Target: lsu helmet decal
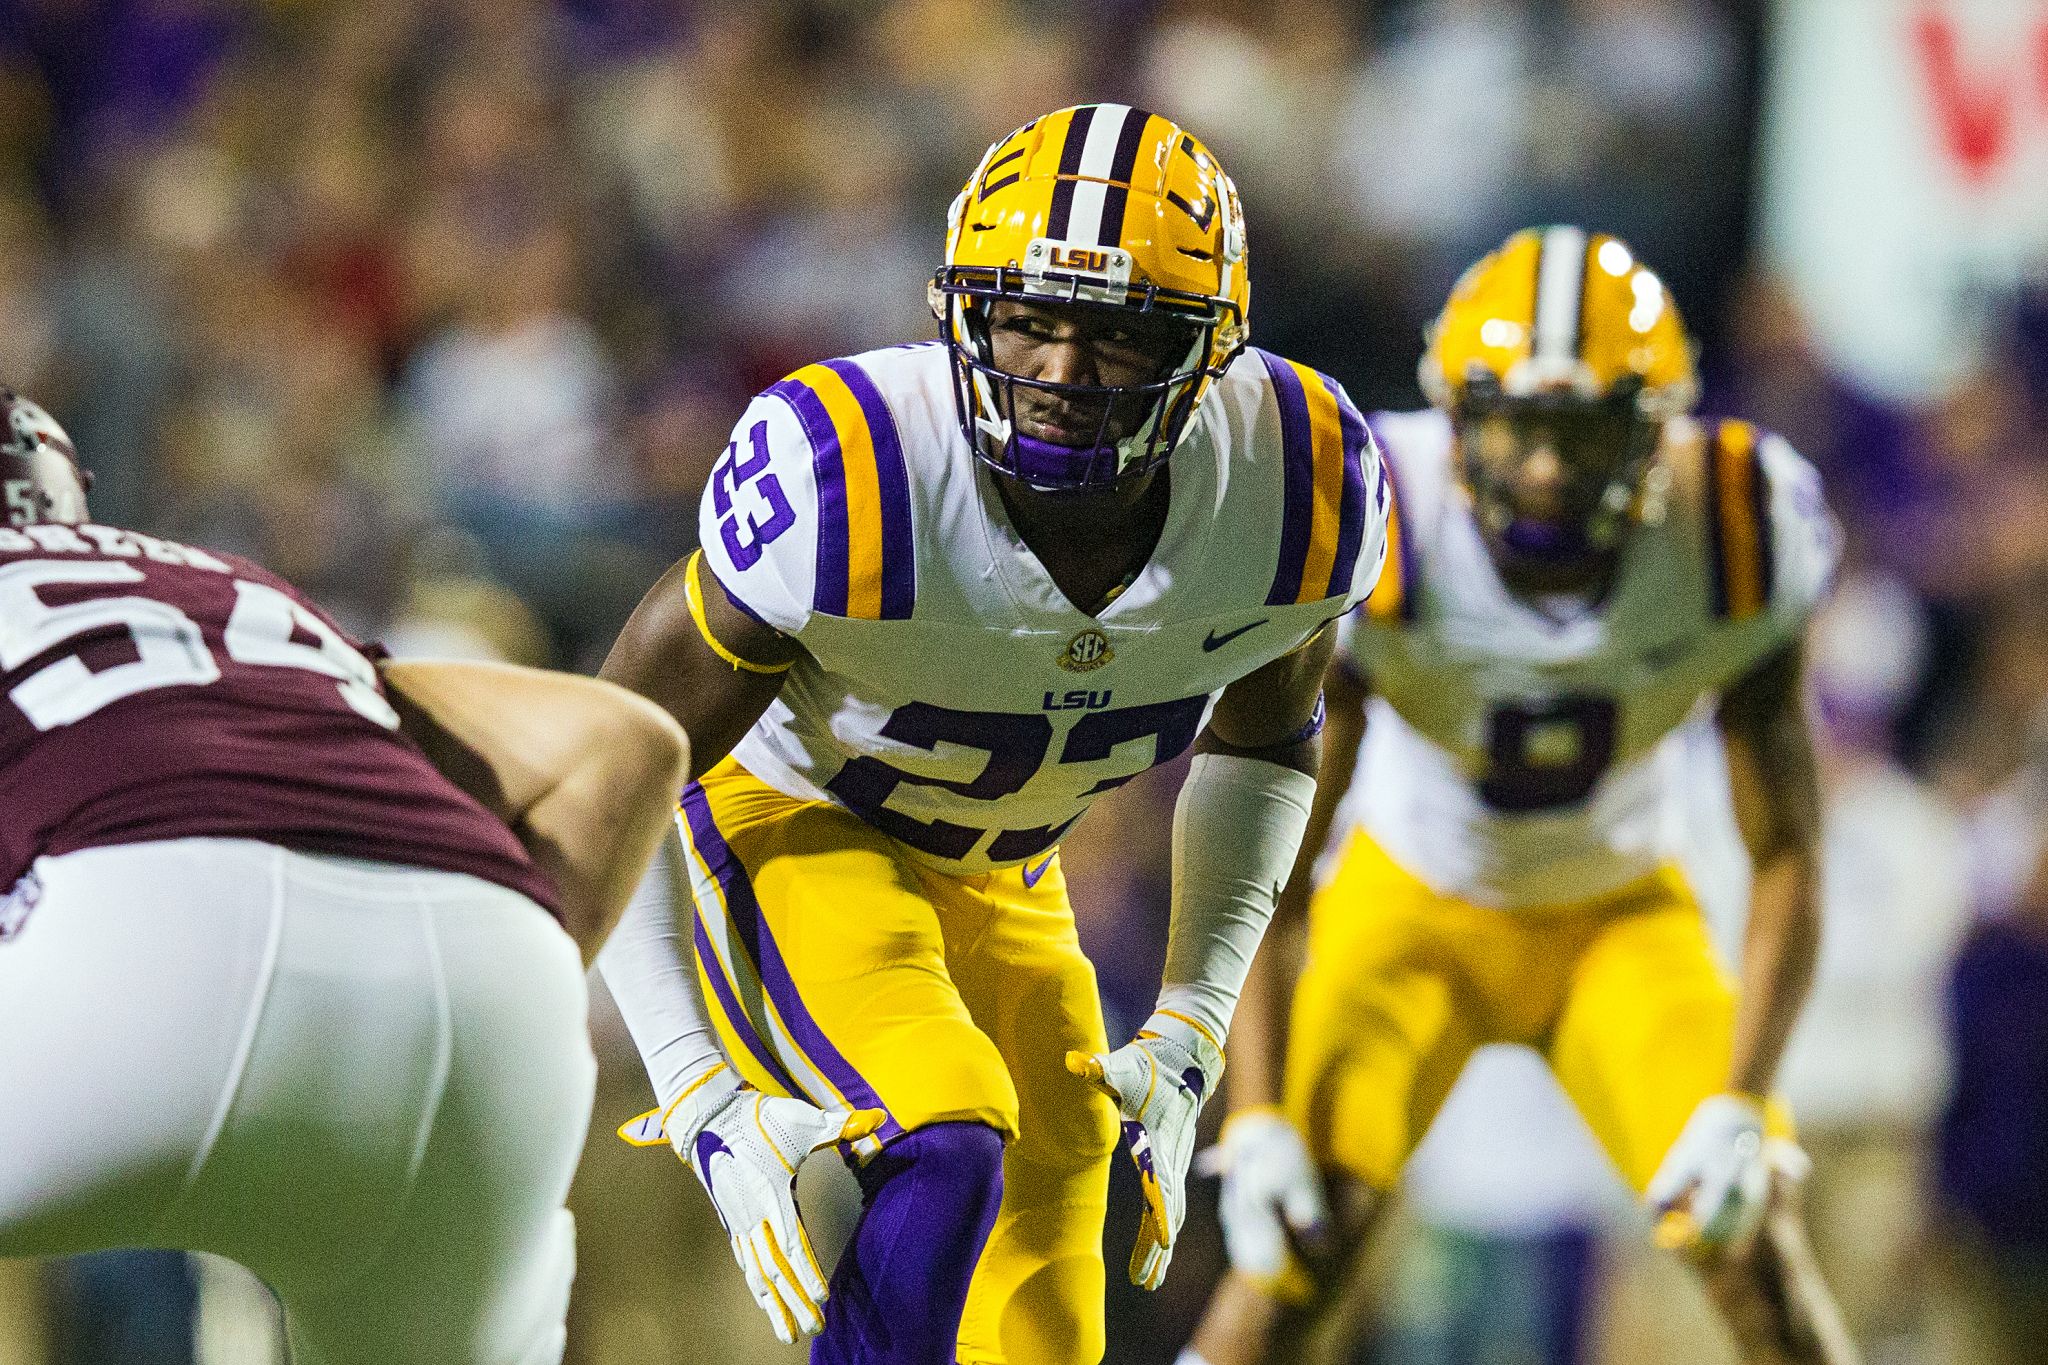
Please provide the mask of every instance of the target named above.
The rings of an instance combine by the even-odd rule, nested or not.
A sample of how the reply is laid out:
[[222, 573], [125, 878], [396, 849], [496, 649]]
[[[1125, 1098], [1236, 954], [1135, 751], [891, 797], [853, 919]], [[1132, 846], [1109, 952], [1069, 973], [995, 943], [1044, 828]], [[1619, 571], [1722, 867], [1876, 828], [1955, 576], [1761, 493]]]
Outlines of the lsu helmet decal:
[[1503, 494], [1467, 449], [1463, 471], [1483, 522], [1512, 548], [1539, 557], [1565, 556], [1613, 544], [1635, 502], [1664, 420], [1690, 412], [1700, 393], [1693, 348], [1668, 287], [1619, 239], [1569, 225], [1519, 231], [1464, 273], [1426, 334], [1427, 346], [1419, 367], [1420, 386], [1430, 401], [1462, 424], [1489, 416], [1610, 417], [1627, 432], [1618, 457], [1577, 473], [1592, 483], [1582, 524], [1554, 533], [1518, 526]]
[[[1246, 346], [1249, 297], [1245, 228], [1237, 191], [1212, 153], [1193, 135], [1163, 116], [1115, 103], [1058, 109], [993, 143], [950, 209], [944, 266], [934, 275], [929, 297], [951, 355], [961, 430], [980, 459], [1039, 488], [1073, 490], [1100, 486], [1159, 467], [1178, 444], [1209, 385]], [[1013, 376], [994, 367], [988, 324], [988, 307], [1001, 299], [1069, 303], [1167, 316], [1188, 325], [1190, 349], [1165, 377], [1139, 386], [1059, 384]], [[1015, 423], [1018, 388], [1044, 390], [1102, 416], [1091, 442], [1060, 446], [1025, 435]], [[1144, 416], [1128, 434], [1116, 434], [1111, 418], [1141, 403]]]
[[12, 527], [43, 523], [79, 524], [88, 520], [87, 495], [91, 479], [78, 465], [74, 446], [66, 432], [42, 407], [10, 389], [0, 387], [0, 496], [0, 524]]

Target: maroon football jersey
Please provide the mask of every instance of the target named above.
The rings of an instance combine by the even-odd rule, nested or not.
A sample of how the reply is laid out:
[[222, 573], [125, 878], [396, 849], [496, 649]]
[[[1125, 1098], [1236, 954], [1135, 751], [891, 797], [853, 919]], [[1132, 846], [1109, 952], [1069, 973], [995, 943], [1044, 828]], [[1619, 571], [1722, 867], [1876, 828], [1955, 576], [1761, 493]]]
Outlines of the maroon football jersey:
[[303, 851], [470, 874], [516, 890], [557, 911], [555, 889], [506, 827], [440, 773], [402, 732], [372, 662], [335, 624], [283, 580], [246, 561], [108, 527], [47, 524], [0, 532], [0, 897], [42, 856], [92, 847], [189, 837], [245, 837]]

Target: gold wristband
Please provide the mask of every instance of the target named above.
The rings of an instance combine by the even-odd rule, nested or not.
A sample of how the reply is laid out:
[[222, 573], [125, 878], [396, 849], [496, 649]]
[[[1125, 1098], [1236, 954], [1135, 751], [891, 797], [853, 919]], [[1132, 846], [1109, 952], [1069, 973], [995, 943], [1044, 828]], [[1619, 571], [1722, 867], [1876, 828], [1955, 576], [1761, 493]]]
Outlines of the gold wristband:
[[708, 623], [704, 609], [700, 573], [702, 553], [701, 549], [693, 552], [686, 565], [685, 586], [686, 598], [692, 618], [703, 640], [718, 656], [735, 670], [767, 675], [783, 673], [793, 666], [794, 661], [771, 665], [758, 664], [740, 657], [715, 637]]

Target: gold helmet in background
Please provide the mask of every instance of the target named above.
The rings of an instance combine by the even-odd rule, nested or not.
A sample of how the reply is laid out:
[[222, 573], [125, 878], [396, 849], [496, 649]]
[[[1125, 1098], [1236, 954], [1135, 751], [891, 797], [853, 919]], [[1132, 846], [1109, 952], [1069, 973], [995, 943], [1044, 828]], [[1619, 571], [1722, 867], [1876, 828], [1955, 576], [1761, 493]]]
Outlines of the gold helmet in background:
[[1669, 289], [1619, 238], [1570, 226], [1522, 230], [1463, 273], [1427, 334], [1418, 380], [1431, 403], [1450, 414], [1462, 433], [1493, 418], [1526, 425], [1579, 423], [1614, 434], [1611, 441], [1559, 442], [1572, 513], [1560, 524], [1538, 525], [1519, 515], [1498, 466], [1476, 458], [1471, 441], [1462, 439], [1464, 476], [1484, 528], [1511, 552], [1548, 561], [1611, 548], [1627, 523], [1665, 420], [1690, 412], [1700, 392], [1692, 347]]
[[1434, 405], [1453, 411], [1469, 397], [1631, 402], [1643, 417], [1656, 420], [1688, 412], [1697, 400], [1699, 387], [1692, 349], [1670, 290], [1618, 238], [1569, 226], [1521, 230], [1463, 274], [1426, 336], [1428, 345], [1419, 369], [1422, 390]]

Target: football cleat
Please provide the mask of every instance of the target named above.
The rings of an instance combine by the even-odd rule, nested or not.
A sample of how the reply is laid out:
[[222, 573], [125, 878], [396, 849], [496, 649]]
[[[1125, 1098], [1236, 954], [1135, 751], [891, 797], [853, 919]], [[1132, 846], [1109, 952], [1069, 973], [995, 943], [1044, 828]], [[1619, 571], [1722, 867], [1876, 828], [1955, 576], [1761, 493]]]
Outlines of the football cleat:
[[[945, 262], [930, 286], [930, 301], [951, 354], [958, 419], [972, 450], [993, 467], [1041, 489], [1076, 490], [1102, 486], [1158, 468], [1178, 445], [1210, 384], [1246, 346], [1249, 300], [1246, 235], [1237, 191], [1213, 154], [1186, 130], [1164, 117], [1118, 103], [1059, 109], [1019, 128], [991, 146], [949, 210]], [[1003, 298], [1132, 310], [1185, 322], [1190, 349], [1165, 377], [1142, 385], [1063, 384], [1017, 377], [995, 367], [988, 323], [989, 305]], [[1039, 390], [1099, 419], [1092, 438], [1069, 446], [1040, 440], [1017, 429], [1018, 389]], [[1129, 413], [1136, 403], [1145, 415], [1126, 436], [1112, 431], [1112, 414]]]

